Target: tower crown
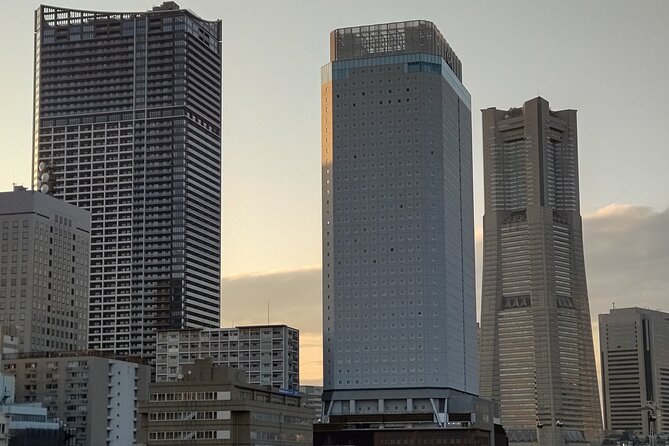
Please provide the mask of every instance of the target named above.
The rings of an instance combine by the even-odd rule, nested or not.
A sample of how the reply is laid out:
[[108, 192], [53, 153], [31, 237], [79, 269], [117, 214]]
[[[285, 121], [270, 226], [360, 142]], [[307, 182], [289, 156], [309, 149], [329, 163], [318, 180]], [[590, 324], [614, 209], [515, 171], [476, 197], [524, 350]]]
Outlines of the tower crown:
[[425, 53], [441, 56], [447, 63], [459, 80], [462, 80], [462, 64], [439, 30], [432, 22], [423, 20], [407, 21], [379, 24], [342, 28], [332, 31], [330, 38], [330, 60], [333, 61], [397, 55], [417, 53]]

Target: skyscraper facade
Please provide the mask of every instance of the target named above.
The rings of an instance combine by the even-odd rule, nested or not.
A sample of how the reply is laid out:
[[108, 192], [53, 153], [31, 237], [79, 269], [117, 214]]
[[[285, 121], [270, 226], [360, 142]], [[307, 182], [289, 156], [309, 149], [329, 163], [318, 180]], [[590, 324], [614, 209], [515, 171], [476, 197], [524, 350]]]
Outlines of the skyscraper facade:
[[156, 330], [219, 326], [220, 289], [221, 21], [206, 21], [168, 1], [148, 12], [105, 13], [41, 6], [35, 13], [35, 64], [33, 177], [34, 187], [92, 212], [91, 238], [89, 347], [121, 354], [153, 356]]
[[605, 430], [626, 431], [632, 436], [646, 437], [652, 433], [651, 428], [656, 433], [669, 433], [669, 313], [638, 308], [611, 309], [609, 314], [599, 314], [599, 330]]
[[579, 195], [576, 110], [552, 111], [546, 99], [536, 98], [526, 102], [522, 108], [483, 110], [484, 178], [485, 190], [484, 242], [481, 330], [481, 396], [500, 402], [501, 422], [508, 430], [511, 443], [520, 442], [556, 446], [572, 442], [595, 441], [601, 433], [601, 422], [583, 253]]
[[87, 326], [90, 238], [90, 214], [85, 210], [38, 192], [15, 186], [13, 191], [0, 193], [0, 335], [1, 353], [21, 353], [85, 349], [87, 340]]
[[461, 63], [434, 24], [425, 20], [337, 29], [330, 34], [330, 62], [322, 68], [322, 168], [324, 407], [325, 420], [334, 415], [426, 412], [444, 421], [446, 400], [456, 392], [478, 393], [474, 269], [470, 95], [461, 82]]

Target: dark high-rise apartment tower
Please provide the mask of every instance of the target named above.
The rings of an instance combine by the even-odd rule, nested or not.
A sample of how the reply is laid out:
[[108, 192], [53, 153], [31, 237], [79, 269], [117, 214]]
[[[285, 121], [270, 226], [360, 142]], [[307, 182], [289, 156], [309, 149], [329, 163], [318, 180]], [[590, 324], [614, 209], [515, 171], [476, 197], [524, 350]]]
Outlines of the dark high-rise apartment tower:
[[35, 68], [33, 186], [91, 212], [91, 239], [89, 325], [89, 347], [123, 354], [153, 356], [156, 329], [219, 327], [220, 296], [221, 78], [221, 21], [206, 21], [168, 1], [148, 12], [107, 13], [40, 6], [35, 15]]
[[611, 309], [609, 314], [599, 314], [599, 334], [601, 358], [601, 372], [603, 393], [604, 421], [606, 430], [625, 431], [631, 436], [645, 437], [657, 433], [669, 433], [669, 313], [639, 308]]
[[485, 190], [484, 244], [481, 331], [481, 396], [500, 402], [501, 422], [507, 429], [511, 444], [521, 442], [557, 446], [572, 442], [595, 441], [601, 433], [601, 422], [583, 253], [579, 195], [576, 110], [552, 111], [546, 99], [536, 98], [526, 102], [522, 108], [483, 110], [484, 178]]
[[337, 29], [331, 33], [331, 60], [322, 70], [322, 173], [324, 398], [324, 416], [384, 413], [427, 413], [444, 422], [448, 397], [462, 392], [478, 394], [478, 365], [476, 337], [470, 96], [461, 81], [461, 63], [434, 24], [426, 20]]

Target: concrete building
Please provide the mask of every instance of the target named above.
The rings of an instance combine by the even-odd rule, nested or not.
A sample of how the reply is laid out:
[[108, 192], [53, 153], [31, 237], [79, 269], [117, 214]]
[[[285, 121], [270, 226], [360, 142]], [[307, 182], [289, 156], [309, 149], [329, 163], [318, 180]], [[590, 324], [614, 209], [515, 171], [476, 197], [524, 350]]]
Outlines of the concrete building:
[[0, 373], [0, 446], [21, 446], [25, 445], [36, 446], [64, 446], [67, 434], [61, 421], [47, 418], [47, 409], [40, 403], [29, 403], [17, 404], [14, 399], [15, 395], [15, 377]]
[[304, 394], [303, 405], [313, 410], [313, 422], [320, 422], [322, 416], [323, 402], [322, 403], [323, 386], [300, 385], [299, 388], [300, 393]]
[[0, 413], [0, 446], [8, 446], [10, 437], [9, 432], [9, 419], [4, 414]]
[[[0, 354], [14, 354], [19, 352], [21, 347], [21, 341], [18, 335], [18, 331], [16, 326], [0, 325]], [[0, 355], [0, 365], [2, 364], [2, 360]]]
[[447, 399], [463, 393], [478, 394], [478, 367], [476, 337], [470, 95], [461, 82], [461, 63], [433, 22], [411, 21], [338, 29], [330, 34], [330, 62], [322, 68], [322, 179], [324, 404], [325, 422], [334, 415], [409, 413], [429, 413], [436, 420], [447, 420]]
[[11, 404], [0, 407], [0, 446], [21, 446], [25, 445], [36, 446], [60, 446], [65, 445], [68, 434], [63, 424], [57, 420], [49, 419], [47, 415], [47, 409], [39, 403], [26, 403], [22, 404]]
[[33, 178], [35, 188], [92, 212], [88, 348], [124, 355], [154, 357], [156, 330], [219, 326], [220, 289], [221, 113], [221, 21], [206, 21], [168, 1], [147, 12], [100, 12], [41, 6], [35, 14], [35, 64]]
[[214, 364], [243, 369], [247, 372], [248, 383], [296, 391], [299, 387], [299, 330], [284, 325], [268, 325], [200, 330], [183, 330], [159, 332], [157, 336], [156, 349], [156, 382], [180, 380], [183, 376], [183, 365], [192, 364], [198, 359], [211, 358]]
[[424, 445], [449, 445], [457, 444], [487, 446], [508, 446], [506, 434], [499, 422], [498, 408], [493, 402], [470, 395], [454, 393], [447, 401], [447, 406], [438, 409], [444, 411], [443, 422], [435, 425], [432, 413], [426, 412], [373, 414], [331, 415], [327, 423], [314, 423], [314, 446], [333, 446], [338, 445], [361, 446], [376, 446], [399, 445], [415, 446]]
[[651, 428], [656, 433], [669, 434], [669, 313], [638, 308], [611, 309], [609, 314], [599, 314], [599, 321], [602, 382], [604, 402], [604, 418], [606, 430], [624, 431], [633, 436], [645, 437], [651, 434]]
[[183, 379], [179, 381], [151, 383], [149, 401], [140, 405], [141, 424], [142, 428], [137, 444], [153, 446], [171, 445], [178, 441], [188, 441], [188, 445], [230, 445], [241, 446], [264, 445], [312, 445], [311, 410], [302, 406], [298, 392], [285, 392], [246, 383], [246, 374], [244, 370], [215, 365], [209, 357], [184, 366]]
[[20, 403], [42, 403], [47, 409], [49, 417], [61, 419], [75, 437], [69, 441], [70, 446], [106, 445], [113, 446], [127, 446], [135, 443], [137, 410], [138, 401], [147, 399], [150, 376], [150, 366], [93, 352], [82, 351], [57, 353], [4, 355], [4, 373], [15, 376], [16, 382], [16, 401]]
[[15, 380], [13, 376], [0, 373], [0, 446], [7, 446], [10, 438], [10, 417], [8, 417], [1, 412], [4, 408], [14, 402], [15, 388]]
[[546, 99], [536, 98], [524, 103], [522, 108], [483, 110], [483, 130], [485, 201], [481, 333], [481, 396], [499, 402], [502, 423], [507, 430], [511, 444], [534, 444], [558, 446], [568, 443], [596, 442], [601, 434], [601, 421], [583, 252], [579, 194], [576, 110], [552, 111]]
[[89, 278], [90, 215], [87, 211], [44, 194], [16, 186], [13, 191], [0, 193], [0, 321], [3, 349], [13, 349], [23, 352], [86, 349]]

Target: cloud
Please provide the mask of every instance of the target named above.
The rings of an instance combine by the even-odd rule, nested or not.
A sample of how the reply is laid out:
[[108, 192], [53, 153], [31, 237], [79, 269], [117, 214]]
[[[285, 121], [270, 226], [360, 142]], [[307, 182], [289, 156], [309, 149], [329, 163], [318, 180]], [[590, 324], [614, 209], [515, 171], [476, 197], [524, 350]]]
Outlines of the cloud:
[[[613, 304], [618, 308], [637, 306], [669, 311], [666, 299], [669, 294], [669, 232], [669, 209], [659, 212], [645, 206], [620, 204], [612, 204], [583, 217], [584, 247], [596, 365], [600, 369], [598, 314], [608, 313]], [[602, 378], [598, 372], [598, 381]]]
[[302, 269], [238, 275], [224, 278], [222, 285], [222, 310], [221, 317], [223, 325], [242, 325], [267, 324], [269, 302], [269, 323], [278, 323], [290, 325], [307, 332], [321, 332], [321, 267], [306, 267]]
[[269, 323], [274, 324], [285, 324], [300, 330], [300, 383], [305, 384], [320, 384], [322, 380], [322, 340], [321, 289], [321, 268], [317, 266], [291, 270], [236, 275], [222, 278], [222, 302], [221, 321], [223, 327], [266, 324], [268, 320], [268, 301], [269, 303]]
[[[595, 343], [598, 339], [597, 315], [608, 312], [614, 301], [617, 307], [638, 306], [668, 311], [669, 281], [669, 209], [659, 212], [645, 206], [612, 204], [583, 217], [586, 270]], [[267, 303], [270, 303], [270, 323], [286, 324], [299, 329], [301, 338], [300, 355], [301, 382], [305, 384], [321, 384], [322, 367], [321, 270], [319, 265], [298, 269], [231, 276], [224, 278], [222, 286], [222, 326], [267, 324]], [[475, 234], [476, 244], [477, 296], [480, 296], [480, 282], [482, 231], [478, 227]]]
[[634, 306], [646, 307], [668, 311], [667, 298], [669, 294], [669, 218], [669, 209], [659, 212], [645, 206], [612, 204], [584, 217], [583, 221], [584, 239], [584, 246], [591, 312], [594, 320], [601, 313], [607, 313], [614, 303], [618, 308]]

